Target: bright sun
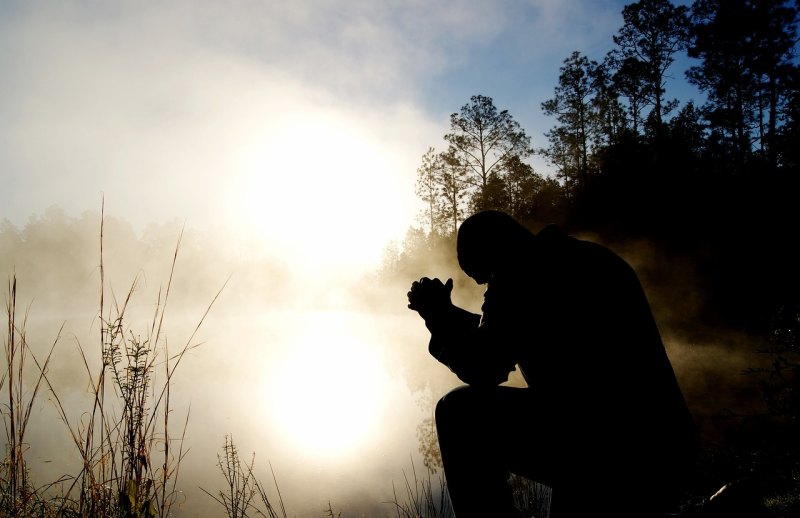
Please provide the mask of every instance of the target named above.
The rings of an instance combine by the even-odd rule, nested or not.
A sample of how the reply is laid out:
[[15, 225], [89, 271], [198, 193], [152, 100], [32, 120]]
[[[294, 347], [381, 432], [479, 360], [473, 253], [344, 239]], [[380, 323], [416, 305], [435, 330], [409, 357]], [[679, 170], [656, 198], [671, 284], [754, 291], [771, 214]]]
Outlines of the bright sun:
[[278, 128], [253, 137], [243, 157], [242, 172], [231, 208], [241, 226], [253, 230], [271, 249], [291, 258], [293, 263], [302, 267], [318, 267], [321, 263], [338, 269], [352, 267], [377, 266], [389, 241], [413, 219], [410, 202], [414, 189], [407, 179], [413, 177], [398, 163], [395, 153], [362, 126], [345, 115], [328, 110], [318, 109], [294, 114], [291, 118], [271, 125]]
[[381, 374], [382, 368], [379, 356], [358, 337], [343, 327], [320, 322], [315, 322], [290, 343], [286, 354], [275, 361], [271, 370], [274, 374], [267, 388], [270, 398], [267, 418], [278, 426], [286, 441], [304, 453], [315, 458], [344, 456], [367, 444], [374, 436], [379, 423], [381, 402], [389, 386]]
[[[410, 221], [408, 191], [413, 198], [413, 186], [408, 184], [407, 164], [400, 163], [391, 144], [386, 144], [356, 116], [331, 107], [309, 106], [277, 113], [261, 133], [255, 130], [241, 147], [239, 174], [231, 175], [232, 197], [229, 209], [238, 229], [251, 237], [254, 245], [262, 244], [270, 256], [279, 258], [295, 276], [294, 294], [303, 306], [323, 300], [338, 304], [337, 296], [347, 297], [351, 279], [359, 279], [379, 266], [386, 247]], [[265, 380], [269, 403], [264, 408], [269, 426], [277, 426], [286, 443], [315, 458], [347, 455], [370, 444], [375, 436], [391, 385], [386, 378], [379, 351], [363, 333], [364, 326], [318, 314], [307, 317], [278, 348], [277, 356], [269, 366], [270, 376]]]

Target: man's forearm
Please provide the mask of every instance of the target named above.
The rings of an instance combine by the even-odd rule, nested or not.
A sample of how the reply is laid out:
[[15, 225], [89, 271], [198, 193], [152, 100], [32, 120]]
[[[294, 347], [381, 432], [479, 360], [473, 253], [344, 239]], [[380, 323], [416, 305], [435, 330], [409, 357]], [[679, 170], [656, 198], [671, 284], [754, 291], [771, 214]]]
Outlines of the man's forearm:
[[472, 313], [457, 306], [451, 305], [439, 314], [431, 316], [425, 320], [425, 324], [431, 333], [431, 339], [429, 345], [429, 351], [437, 360], [449, 366], [454, 356], [458, 354], [459, 347], [463, 347], [466, 340], [475, 333], [480, 323], [480, 316]]
[[515, 369], [516, 361], [510, 353], [508, 339], [496, 336], [481, 325], [481, 316], [453, 305], [437, 319], [431, 319], [430, 325], [426, 320], [426, 325], [431, 332], [429, 347], [430, 354], [444, 364], [464, 382], [474, 386], [495, 386], [506, 381], [509, 373]]
[[450, 304], [436, 314], [428, 315], [425, 319], [425, 324], [431, 333], [438, 332], [450, 332], [469, 329], [468, 330], [476, 329], [480, 322], [481, 316], [454, 305]]

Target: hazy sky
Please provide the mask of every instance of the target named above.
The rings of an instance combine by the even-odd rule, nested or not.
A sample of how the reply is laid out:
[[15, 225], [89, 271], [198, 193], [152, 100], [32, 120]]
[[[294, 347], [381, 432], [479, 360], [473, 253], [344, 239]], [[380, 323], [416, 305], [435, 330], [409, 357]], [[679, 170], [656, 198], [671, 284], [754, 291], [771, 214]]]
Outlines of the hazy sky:
[[73, 215], [98, 207], [105, 195], [106, 211], [138, 225], [177, 218], [196, 228], [218, 227], [244, 235], [254, 229], [270, 249], [289, 250], [293, 257], [316, 258], [319, 244], [345, 243], [346, 247], [329, 246], [329, 260], [344, 264], [355, 260], [376, 262], [388, 240], [401, 238], [419, 210], [414, 191], [415, 170], [428, 146], [442, 148], [449, 117], [475, 94], [492, 96], [499, 109], [508, 109], [533, 138], [533, 146], [545, 146], [543, 133], [555, 122], [541, 115], [540, 103], [552, 95], [561, 61], [575, 49], [599, 60], [612, 45], [611, 37], [621, 24], [622, 0], [515, 0], [269, 1], [79, 1], [49, 2], [0, 0], [0, 216], [18, 224], [54, 203]]
[[[255, 279], [235, 274], [218, 305], [226, 318], [209, 317], [204, 347], [189, 358], [176, 388], [176, 406], [192, 403], [187, 483], [213, 488], [214, 462], [225, 433], [234, 433], [244, 454], [257, 450], [262, 467], [271, 458], [296, 505], [307, 505], [310, 517], [329, 499], [347, 515], [355, 498], [381, 506], [416, 445], [415, 428], [423, 414], [397, 372], [398, 355], [408, 355], [421, 371], [442, 372], [425, 353], [426, 330], [414, 315], [372, 315], [338, 311], [336, 290], [314, 292], [337, 272], [359, 275], [378, 264], [388, 241], [401, 239], [420, 209], [414, 190], [417, 166], [429, 145], [442, 149], [449, 116], [476, 94], [491, 96], [499, 109], [508, 109], [531, 136], [535, 147], [545, 146], [543, 133], [555, 123], [541, 114], [540, 103], [552, 96], [562, 60], [575, 49], [599, 61], [613, 45], [611, 37], [621, 25], [622, 0], [392, 0], [70, 1], [0, 0], [0, 218], [20, 227], [55, 203], [72, 217], [101, 209], [141, 230], [151, 223], [184, 222], [223, 249], [262, 252], [280, 260], [305, 282], [287, 287], [284, 278], [279, 300], [267, 290], [276, 279]], [[96, 332], [93, 285], [96, 266], [90, 259], [78, 279], [87, 283], [84, 307], [62, 296], [77, 317], [67, 323], [66, 336], [84, 337]], [[193, 286], [193, 271], [178, 271], [202, 302], [210, 299], [231, 271], [201, 264], [213, 286]], [[42, 275], [21, 279], [22, 292], [40, 297], [59, 288], [41, 281]], [[79, 399], [86, 387], [60, 363], [65, 389]], [[41, 324], [34, 322], [49, 340], [65, 316], [56, 312]], [[49, 462], [54, 452], [32, 448], [33, 461]], [[66, 365], [76, 350], [71, 340], [59, 353]], [[386, 305], [403, 307], [404, 287]], [[209, 501], [196, 497], [186, 507], [201, 510]], [[163, 277], [148, 271], [150, 292]], [[683, 88], [669, 94], [689, 98], [692, 90]], [[322, 436], [328, 452], [313, 450]], [[331, 450], [355, 455], [343, 462]], [[340, 353], [330, 357], [324, 346], [335, 345]], [[301, 416], [303, 407], [313, 399], [315, 408]], [[349, 400], [350, 416], [337, 403]], [[254, 300], [270, 305], [263, 314]]]

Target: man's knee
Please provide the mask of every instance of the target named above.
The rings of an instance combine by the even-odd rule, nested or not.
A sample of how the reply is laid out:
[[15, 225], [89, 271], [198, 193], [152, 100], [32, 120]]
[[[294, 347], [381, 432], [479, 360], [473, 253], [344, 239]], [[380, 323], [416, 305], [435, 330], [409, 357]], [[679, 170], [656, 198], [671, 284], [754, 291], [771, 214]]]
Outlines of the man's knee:
[[435, 409], [435, 416], [437, 429], [450, 426], [464, 420], [470, 411], [474, 412], [474, 389], [469, 386], [462, 386], [452, 390], [442, 397], [437, 403]]

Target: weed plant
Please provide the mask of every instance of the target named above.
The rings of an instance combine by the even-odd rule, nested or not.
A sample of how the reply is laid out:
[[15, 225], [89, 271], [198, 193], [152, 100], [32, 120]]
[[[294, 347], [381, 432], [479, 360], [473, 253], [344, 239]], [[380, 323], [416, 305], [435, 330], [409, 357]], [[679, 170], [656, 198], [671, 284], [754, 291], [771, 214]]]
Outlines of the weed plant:
[[[51, 487], [63, 482], [63, 478], [43, 487], [34, 487], [25, 458], [28, 447], [26, 436], [34, 403], [46, 378], [45, 373], [50, 362], [58, 337], [54, 341], [45, 360], [41, 364], [33, 354], [28, 346], [25, 327], [29, 313], [27, 309], [20, 321], [17, 308], [17, 278], [13, 276], [9, 279], [6, 309], [7, 325], [4, 340], [5, 370], [0, 377], [0, 395], [5, 401], [2, 408], [2, 419], [6, 436], [6, 451], [0, 469], [0, 516], [47, 516], [53, 514], [58, 506], [56, 502], [50, 502], [44, 495]], [[26, 376], [30, 369], [26, 368], [29, 357], [38, 369], [30, 390]]]
[[[218, 454], [218, 466], [225, 482], [224, 489], [217, 491], [215, 495], [203, 488], [199, 488], [224, 508], [225, 515], [231, 518], [246, 518], [252, 516], [265, 516], [269, 518], [288, 518], [281, 493], [273, 470], [270, 464], [270, 468], [277, 495], [277, 505], [273, 504], [268, 495], [265, 487], [256, 476], [254, 472], [255, 453], [252, 454], [249, 462], [242, 462], [239, 455], [238, 450], [230, 435], [226, 435], [222, 449], [222, 454]], [[329, 503], [328, 511], [333, 517], [333, 510]]]
[[[399, 495], [393, 482], [393, 500], [389, 503], [394, 507], [397, 518], [455, 518], [447, 487], [446, 480], [442, 472], [435, 468], [427, 468], [427, 473], [425, 477], [418, 477], [414, 463], [412, 458], [411, 465], [411, 476], [403, 470], [404, 491]], [[519, 476], [511, 475], [510, 482], [512, 488], [515, 504], [524, 516], [532, 518], [547, 518], [549, 514], [551, 495], [551, 491], [549, 487]]]
[[[411, 476], [403, 469], [404, 490], [400, 499], [393, 481], [392, 485], [393, 493], [393, 501], [387, 502], [394, 507], [397, 518], [454, 518], [454, 515], [443, 473], [437, 473], [435, 469], [426, 468], [427, 476], [423, 478], [418, 477], [415, 464], [411, 459]], [[433, 476], [437, 474], [435, 482]]]
[[[172, 421], [171, 390], [173, 376], [187, 352], [197, 346], [192, 341], [220, 293], [214, 297], [189, 338], [175, 353], [171, 353], [163, 329], [180, 243], [179, 238], [173, 255], [166, 287], [159, 291], [154, 312], [143, 333], [133, 330], [127, 314], [138, 284], [135, 279], [123, 300], [118, 300], [106, 283], [103, 259], [103, 225], [101, 216], [100, 237], [99, 358], [92, 359], [80, 343], [77, 348], [89, 379], [91, 404], [76, 422], [72, 420], [47, 374], [48, 365], [60, 336], [56, 338], [46, 358], [40, 362], [33, 353], [26, 339], [25, 326], [27, 311], [20, 322], [17, 309], [17, 280], [14, 275], [9, 282], [5, 347], [5, 371], [0, 379], [0, 389], [7, 402], [2, 410], [7, 446], [0, 470], [0, 516], [65, 516], [111, 518], [150, 518], [170, 516], [181, 494], [177, 489], [181, 460], [185, 457], [184, 441], [189, 415], [176, 427]], [[77, 476], [65, 475], [49, 485], [37, 488], [32, 483], [25, 459], [28, 446], [25, 436], [34, 403], [44, 385], [49, 390], [58, 415], [80, 456], [81, 465]], [[50, 490], [60, 487], [61, 493], [54, 496]], [[28, 357], [36, 368], [29, 368]]]
[[[182, 497], [178, 484], [181, 463], [187, 452], [184, 441], [189, 419], [188, 409], [184, 421], [174, 424], [171, 397], [173, 377], [187, 352], [198, 346], [193, 339], [225, 285], [214, 297], [185, 343], [173, 352], [163, 331], [181, 240], [176, 243], [166, 286], [158, 292], [155, 308], [143, 331], [133, 328], [129, 315], [138, 287], [138, 276], [120, 300], [106, 282], [103, 247], [104, 229], [101, 216], [99, 238], [99, 350], [91, 353], [78, 341], [78, 351], [89, 382], [89, 403], [76, 420], [64, 405], [47, 372], [55, 349], [61, 340], [63, 325], [43, 358], [37, 358], [27, 339], [26, 328], [30, 307], [21, 312], [17, 306], [18, 285], [15, 274], [9, 278], [6, 305], [6, 324], [3, 338], [4, 368], [0, 378], [0, 413], [6, 436], [6, 450], [0, 466], [0, 518], [26, 516], [92, 518], [163, 518], [174, 515]], [[213, 493], [199, 488], [220, 505], [229, 518], [254, 516], [289, 518], [274, 472], [269, 466], [277, 498], [272, 500], [254, 472], [254, 456], [243, 462], [231, 436], [226, 436], [222, 451], [218, 456], [218, 466], [225, 482], [222, 490]], [[26, 436], [35, 402], [46, 389], [81, 461], [76, 474], [66, 474], [47, 484], [36, 487], [25, 459], [30, 447]], [[403, 489], [400, 495], [392, 483], [394, 500], [390, 503], [397, 518], [454, 518], [444, 476], [426, 465], [427, 477], [419, 477], [412, 459], [410, 474], [403, 470]], [[512, 479], [518, 506], [529, 516], [547, 517], [549, 490], [522, 479]], [[324, 512], [328, 518], [340, 518], [329, 502]]]

